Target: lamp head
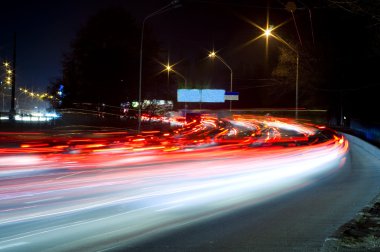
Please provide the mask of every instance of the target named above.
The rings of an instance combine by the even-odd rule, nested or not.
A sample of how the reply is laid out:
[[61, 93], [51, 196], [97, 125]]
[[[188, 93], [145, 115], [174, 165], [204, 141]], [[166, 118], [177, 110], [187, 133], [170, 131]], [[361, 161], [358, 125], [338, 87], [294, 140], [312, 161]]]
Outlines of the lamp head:
[[216, 55], [215, 51], [213, 51], [209, 53], [208, 57], [213, 58], [217, 57], [216, 56]]
[[271, 30], [270, 29], [266, 29], [264, 32], [265, 36], [267, 37], [271, 36]]
[[165, 68], [168, 72], [172, 71], [172, 67], [170, 65], [166, 65]]
[[270, 26], [266, 29], [265, 29], [264, 33], [267, 38], [272, 35], [273, 26], [272, 25]]

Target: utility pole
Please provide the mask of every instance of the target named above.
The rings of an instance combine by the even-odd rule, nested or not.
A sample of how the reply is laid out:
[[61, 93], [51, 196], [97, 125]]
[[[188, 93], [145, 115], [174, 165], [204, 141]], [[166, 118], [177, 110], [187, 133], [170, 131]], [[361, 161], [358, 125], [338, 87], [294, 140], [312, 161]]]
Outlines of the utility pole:
[[11, 100], [11, 106], [9, 114], [9, 119], [14, 121], [16, 113], [15, 106], [15, 94], [16, 86], [15, 88], [16, 82], [16, 33], [14, 33], [14, 37], [13, 54], [13, 68], [12, 81]]

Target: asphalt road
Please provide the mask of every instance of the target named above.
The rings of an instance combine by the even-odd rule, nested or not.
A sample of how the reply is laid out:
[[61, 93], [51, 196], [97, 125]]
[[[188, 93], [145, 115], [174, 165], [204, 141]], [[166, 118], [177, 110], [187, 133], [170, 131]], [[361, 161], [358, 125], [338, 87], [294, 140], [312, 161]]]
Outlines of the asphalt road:
[[379, 150], [369, 153], [370, 145], [355, 137], [348, 136], [350, 140], [350, 152], [346, 163], [339, 172], [322, 179], [317, 183], [262, 204], [240, 210], [228, 215], [184, 229], [176, 231], [145, 243], [132, 246], [120, 246], [114, 251], [122, 251], [126, 249], [130, 251], [320, 251], [325, 239], [333, 233], [338, 227], [354, 217], [356, 213], [371, 201], [374, 197], [380, 193], [380, 159]]
[[[314, 146], [306, 148], [272, 149], [262, 152], [256, 149], [209, 148], [156, 156], [149, 152], [127, 156], [123, 154], [115, 154], [84, 156], [80, 155], [38, 156], [15, 156], [21, 169], [8, 168], [0, 172], [0, 251], [99, 251], [103, 250], [134, 251], [317, 251], [326, 237], [351, 217], [379, 192], [380, 174], [377, 157], [355, 144], [351, 144], [351, 154], [347, 156], [344, 167], [339, 165], [340, 144], [336, 143], [332, 145]], [[6, 160], [2, 160], [2, 168], [6, 167]]]

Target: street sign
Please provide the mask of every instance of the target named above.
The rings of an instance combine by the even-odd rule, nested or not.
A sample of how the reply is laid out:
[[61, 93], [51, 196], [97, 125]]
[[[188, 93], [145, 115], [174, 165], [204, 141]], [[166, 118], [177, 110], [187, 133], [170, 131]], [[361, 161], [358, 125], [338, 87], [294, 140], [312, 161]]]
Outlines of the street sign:
[[224, 98], [225, 90], [221, 89], [202, 89], [201, 92], [201, 102], [216, 103], [221, 103], [225, 102], [225, 96]]
[[221, 103], [225, 102], [225, 90], [221, 89], [178, 89], [177, 92], [177, 101], [180, 102], [194, 102], [213, 103]]
[[239, 100], [239, 92], [225, 92], [225, 100]]
[[197, 89], [178, 89], [177, 92], [177, 101], [180, 102], [201, 102], [201, 90]]

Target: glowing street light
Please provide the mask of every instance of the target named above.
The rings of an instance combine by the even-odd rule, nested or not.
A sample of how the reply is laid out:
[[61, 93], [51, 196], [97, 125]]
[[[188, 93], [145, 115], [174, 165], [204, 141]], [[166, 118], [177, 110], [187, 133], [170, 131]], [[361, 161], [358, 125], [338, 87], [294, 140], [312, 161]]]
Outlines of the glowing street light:
[[165, 64], [165, 69], [169, 74], [169, 72], [173, 72], [179, 76], [184, 80], [185, 86], [185, 90], [187, 87], [187, 79], [180, 73], [173, 69], [173, 66], [169, 64], [167, 64], [166, 66]]
[[215, 58], [216, 57], [216, 53], [213, 51], [211, 52], [210, 52], [208, 56], [211, 58]]
[[165, 68], [168, 72], [172, 71], [172, 67], [169, 65], [168, 64]]
[[[233, 88], [233, 71], [231, 67], [224, 61], [224, 59], [219, 56], [215, 51], [211, 51], [210, 53], [209, 51], [208, 57], [212, 59], [216, 58], [222, 62], [230, 71], [230, 92], [232, 92]], [[232, 109], [232, 100], [230, 100], [230, 112]]]
[[266, 37], [272, 36], [271, 35], [272, 30], [270, 27], [269, 29], [265, 29], [264, 33]]
[[272, 37], [276, 39], [278, 41], [285, 45], [290, 49], [296, 54], [296, 80], [295, 87], [296, 85], [295, 104], [295, 118], [298, 119], [298, 92], [299, 74], [299, 54], [297, 50], [295, 49], [288, 43], [280, 37], [279, 36], [272, 33], [272, 27], [268, 28], [264, 30], [264, 34], [267, 38]]
[[268, 41], [270, 37], [272, 37], [286, 46], [293, 51], [296, 55], [296, 80], [295, 87], [296, 85], [295, 104], [295, 118], [298, 119], [298, 93], [299, 73], [299, 54], [297, 50], [295, 49], [288, 43], [283, 39], [277, 35], [272, 32], [286, 23], [286, 22], [281, 23], [281, 24], [274, 27], [271, 25], [269, 25], [269, 20], [267, 17], [267, 21], [266, 28], [262, 28], [262, 27], [254, 23], [249, 20], [245, 20], [249, 23], [257, 28], [262, 31], [262, 34], [245, 44], [249, 44], [261, 38], [262, 37], [266, 37], [267, 43], [266, 47], [267, 45], [268, 47]]
[[[173, 69], [173, 65], [170, 65], [169, 63], [166, 65], [164, 65], [165, 69], [168, 73], [173, 72], [179, 76], [184, 80], [185, 85], [185, 89], [187, 89], [187, 79], [180, 73]], [[185, 110], [184, 108], [185, 117], [186, 119], [187, 113], [187, 102], [185, 102]]]

